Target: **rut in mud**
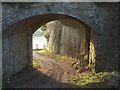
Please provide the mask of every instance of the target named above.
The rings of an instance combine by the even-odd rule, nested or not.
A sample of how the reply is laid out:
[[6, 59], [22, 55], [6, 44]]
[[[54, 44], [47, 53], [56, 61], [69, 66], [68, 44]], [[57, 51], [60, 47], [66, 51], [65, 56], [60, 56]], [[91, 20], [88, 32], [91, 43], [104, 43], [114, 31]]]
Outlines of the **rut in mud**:
[[57, 60], [46, 55], [42, 55], [37, 52], [34, 52], [33, 57], [33, 59], [38, 61], [40, 64], [40, 68], [37, 69], [39, 70], [43, 73], [54, 78], [55, 79], [61, 82], [69, 83], [70, 79], [70, 76], [74, 74], [75, 74], [75, 70], [73, 66], [69, 63], [67, 61], [63, 61]]

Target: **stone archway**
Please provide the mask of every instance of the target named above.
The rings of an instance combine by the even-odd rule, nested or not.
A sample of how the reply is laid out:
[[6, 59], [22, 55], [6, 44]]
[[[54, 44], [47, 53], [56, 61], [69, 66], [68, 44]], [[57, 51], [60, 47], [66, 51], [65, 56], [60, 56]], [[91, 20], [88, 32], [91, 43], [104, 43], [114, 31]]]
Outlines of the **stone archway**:
[[[23, 9], [19, 7], [9, 7], [9, 5], [3, 3], [3, 8], [2, 29], [3, 37], [2, 41], [3, 55], [2, 59], [3, 67], [3, 78], [5, 78], [13, 74], [18, 71], [22, 68], [31, 63], [32, 54], [30, 48], [32, 47], [31, 44], [31, 36], [34, 31], [41, 25], [50, 21], [58, 19], [69, 19], [74, 20], [78, 22], [83, 23], [89, 26], [93, 29], [96, 36], [95, 35], [95, 40], [96, 60], [97, 58], [96, 65], [96, 70], [99, 71], [103, 71], [107, 70], [110, 71], [116, 69], [118, 69], [117, 62], [117, 57], [118, 53], [117, 50], [118, 48], [116, 44], [117, 43], [117, 39], [116, 38], [117, 34], [115, 34], [117, 29], [116, 25], [118, 25], [112, 22], [115, 21], [115, 23], [117, 19], [115, 15], [117, 15], [117, 8], [112, 4], [105, 7], [100, 7], [98, 6], [94, 3], [45, 3], [33, 4], [33, 6], [28, 8]], [[113, 14], [112, 12], [108, 12], [112, 10], [111, 9], [110, 7], [112, 7], [116, 14]], [[115, 33], [112, 36], [114, 37], [106, 37], [106, 35], [111, 36], [111, 32]], [[108, 48], [113, 48], [113, 51], [112, 51]], [[111, 62], [115, 62], [117, 64], [115, 64]], [[110, 44], [109, 43], [109, 42], [114, 42]], [[17, 6], [19, 3], [15, 5]], [[106, 63], [108, 63], [107, 65], [106, 67]], [[114, 29], [111, 28], [114, 27]], [[10, 8], [5, 8], [8, 7]]]
[[[8, 28], [3, 33], [7, 32], [6, 31], [10, 33], [4, 34], [3, 38], [4, 39], [3, 44], [5, 45], [6, 44], [10, 45], [5, 49], [9, 48], [7, 54], [8, 52], [8, 57], [3, 60], [6, 61], [7, 61], [9, 57], [11, 61], [12, 60], [10, 63], [11, 63], [12, 65], [15, 60], [15, 64], [9, 67], [12, 69], [8, 71], [10, 71], [9, 73], [10, 74], [14, 73], [18, 71], [26, 66], [32, 65], [32, 35], [37, 29], [38, 28], [42, 25], [50, 21], [55, 20], [63, 20], [65, 19], [77, 22], [77, 23], [81, 23], [85, 25], [87, 25], [82, 22], [82, 21], [76, 19], [69, 16], [68, 16], [61, 14], [46, 14], [42, 15], [39, 15], [33, 16], [18, 22], [12, 25]], [[7, 73], [8, 73], [7, 70], [8, 66], [7, 67], [3, 69], [6, 69], [2, 71], [6, 71], [6, 73]], [[7, 41], [8, 39], [8, 42], [4, 42], [5, 41]], [[8, 74], [5, 74], [7, 75], [8, 75]], [[17, 70], [14, 70], [15, 69]]]

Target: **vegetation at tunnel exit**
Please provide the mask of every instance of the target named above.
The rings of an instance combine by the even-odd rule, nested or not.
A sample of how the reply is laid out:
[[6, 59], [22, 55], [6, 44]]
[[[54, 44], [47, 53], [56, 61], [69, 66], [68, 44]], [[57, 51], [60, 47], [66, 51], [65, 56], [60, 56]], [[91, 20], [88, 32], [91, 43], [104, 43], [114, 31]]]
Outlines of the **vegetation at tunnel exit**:
[[[104, 87], [104, 83], [109, 83], [107, 79], [106, 78], [111, 76], [116, 73], [115, 71], [111, 72], [101, 72], [97, 73], [94, 71], [85, 71], [81, 72], [76, 72], [74, 75], [70, 76], [70, 83], [78, 87], [82, 88], [91, 87], [95, 87], [93, 86], [97, 85], [100, 86], [98, 85], [103, 85]], [[42, 54], [47, 55], [57, 60], [63, 61], [67, 61], [70, 62], [70, 63], [72, 67], [73, 62], [74, 64], [76, 60], [73, 60], [73, 58], [57, 54], [54, 54], [50, 53], [46, 50], [40, 50], [39, 53]]]
[[41, 50], [39, 50], [38, 53], [45, 55], [47, 55], [51, 57], [52, 58], [57, 59], [55, 60], [65, 61], [68, 60], [66, 61], [70, 60], [68, 61], [73, 64], [74, 62], [75, 64], [76, 60], [77, 59], [70, 57], [64, 55], [51, 53], [45, 49]]
[[[47, 49], [42, 49], [44, 50], [39, 50], [38, 53], [44, 55], [48, 55], [50, 57], [55, 59], [56, 60], [63, 61], [63, 62], [67, 61], [70, 65], [80, 69], [77, 71], [80, 72], [82, 71], [81, 67], [77, 65], [77, 66], [74, 65], [80, 61], [81, 60], [67, 56], [60, 54], [50, 53], [52, 52], [47, 51]], [[93, 72], [94, 70], [94, 69], [90, 67], [87, 65], [88, 66], [84, 66], [85, 71], [86, 70], [89, 69], [90, 71], [90, 68]]]

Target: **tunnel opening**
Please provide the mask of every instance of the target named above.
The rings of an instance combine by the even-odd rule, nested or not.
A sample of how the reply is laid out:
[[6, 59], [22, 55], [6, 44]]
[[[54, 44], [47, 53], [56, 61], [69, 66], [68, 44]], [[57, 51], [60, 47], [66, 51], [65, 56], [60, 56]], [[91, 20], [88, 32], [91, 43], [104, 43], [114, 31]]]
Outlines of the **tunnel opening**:
[[[41, 31], [39, 29], [42, 29], [41, 32], [42, 35], [43, 33], [44, 39], [41, 39], [41, 43], [40, 40], [36, 42], [39, 43], [40, 43], [42, 46], [42, 49], [38, 48], [38, 44], [36, 44], [36, 48], [33, 48], [40, 54], [47, 54], [48, 56], [52, 56], [54, 58], [58, 57], [57, 55], [59, 55], [59, 58], [61, 60], [66, 57], [66, 60], [70, 58], [67, 57], [69, 57], [77, 60], [73, 63], [73, 64], [75, 68], [81, 70], [78, 72], [87, 71], [85, 70], [90, 70], [95, 71], [95, 56], [94, 39], [94, 35], [92, 29], [88, 26], [77, 22], [73, 20], [62, 19], [58, 19], [49, 22], [39, 27], [41, 28], [37, 29], [37, 31]], [[36, 60], [35, 59], [35, 54], [33, 49], [33, 67], [34, 65]], [[44, 45], [41, 44], [43, 42], [46, 37], [46, 39]], [[33, 35], [34, 38], [34, 35], [36, 32]], [[41, 36], [39, 35], [38, 35], [39, 37]]]
[[41, 50], [46, 48], [47, 44], [47, 39], [44, 35], [41, 29], [42, 28], [37, 29], [36, 33], [35, 31], [32, 37], [32, 42], [33, 40], [32, 45], [32, 49], [35, 50]]
[[[8, 65], [10, 69], [4, 68], [4, 77], [8, 77], [13, 75], [11, 83], [10, 84], [10, 79], [8, 78], [4, 84], [3, 87], [34, 87], [75, 87], [79, 86], [79, 87], [88, 85], [89, 84], [91, 85], [92, 82], [100, 82], [97, 76], [102, 77], [109, 74], [114, 74], [112, 73], [106, 73], [101, 72], [97, 74], [96, 72], [95, 74], [96, 54], [96, 33], [90, 26], [79, 20], [72, 17], [60, 14], [47, 14], [43, 15], [38, 15], [30, 17], [16, 23], [3, 32], [4, 34], [7, 30], [8, 34], [3, 35], [4, 40], [8, 40], [10, 45], [8, 51], [10, 54], [10, 58], [12, 66]], [[33, 34], [42, 26], [45, 26], [47, 23], [47, 28], [51, 30], [49, 37], [47, 41], [47, 45], [46, 49], [45, 54], [43, 54], [39, 53], [39, 47], [35, 53], [33, 50], [32, 45], [33, 41], [32, 38]], [[26, 85], [20, 84], [22, 85], [17, 84], [23, 82], [22, 80], [26, 80], [30, 81], [24, 84]], [[20, 77], [19, 81], [16, 77]], [[83, 73], [83, 78], [80, 77]], [[88, 75], [87, 79], [86, 80], [86, 75]], [[31, 78], [31, 81], [27, 80]], [[84, 82], [81, 82], [81, 78]], [[34, 86], [33, 83], [37, 83]], [[47, 50], [47, 54], [46, 56], [46, 52]], [[14, 77], [15, 75], [15, 79], [13, 79]], [[24, 70], [21, 72], [19, 71]], [[91, 79], [92, 81], [88, 80]]]

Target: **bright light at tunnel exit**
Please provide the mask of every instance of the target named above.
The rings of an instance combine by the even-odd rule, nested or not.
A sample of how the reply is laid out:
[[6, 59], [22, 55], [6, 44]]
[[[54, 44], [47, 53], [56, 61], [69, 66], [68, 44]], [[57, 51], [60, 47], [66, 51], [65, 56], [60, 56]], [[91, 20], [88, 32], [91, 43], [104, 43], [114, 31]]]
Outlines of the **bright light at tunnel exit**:
[[47, 45], [47, 41], [40, 27], [39, 30], [38, 28], [34, 34], [33, 33], [32, 42], [33, 40], [32, 45], [33, 47], [31, 48], [36, 49], [45, 49]]

